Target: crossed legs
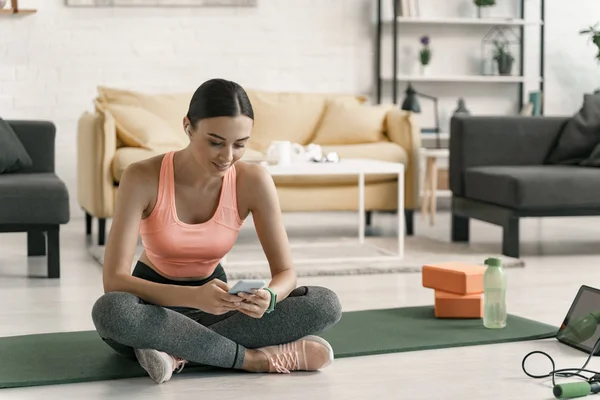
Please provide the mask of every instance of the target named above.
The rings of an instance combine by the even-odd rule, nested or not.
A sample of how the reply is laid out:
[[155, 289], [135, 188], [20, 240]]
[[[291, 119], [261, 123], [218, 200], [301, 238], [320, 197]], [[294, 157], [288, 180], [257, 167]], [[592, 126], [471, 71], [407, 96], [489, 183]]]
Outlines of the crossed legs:
[[189, 362], [217, 367], [249, 370], [247, 355], [257, 356], [255, 349], [287, 344], [308, 336], [318, 334], [338, 322], [341, 317], [341, 306], [335, 293], [326, 288], [314, 286], [303, 286], [297, 288], [285, 299], [279, 303], [273, 312], [257, 319], [236, 311], [218, 316], [206, 313], [199, 310], [170, 308], [145, 303], [135, 295], [122, 292], [111, 292], [99, 297], [92, 310], [92, 318], [98, 332], [105, 342], [123, 356], [136, 357], [135, 349], [153, 349]]

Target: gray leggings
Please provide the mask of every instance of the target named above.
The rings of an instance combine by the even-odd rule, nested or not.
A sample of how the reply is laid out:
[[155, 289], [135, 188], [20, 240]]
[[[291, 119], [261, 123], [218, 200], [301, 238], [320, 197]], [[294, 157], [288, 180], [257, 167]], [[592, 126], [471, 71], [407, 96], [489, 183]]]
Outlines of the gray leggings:
[[[132, 294], [123, 292], [110, 292], [103, 295], [97, 300], [92, 309], [93, 322], [100, 337], [120, 355], [135, 359], [134, 348], [151, 348], [182, 358], [191, 363], [224, 368], [241, 369], [246, 348], [250, 349], [290, 342], [305, 336], [320, 333], [338, 322], [342, 314], [341, 305], [335, 293], [325, 287], [303, 286], [297, 288], [285, 299], [278, 303], [274, 311], [257, 319], [236, 311], [220, 315], [213, 315], [193, 308], [181, 307], [166, 307], [150, 304]], [[216, 278], [227, 281], [225, 272], [220, 265], [210, 277], [200, 281], [171, 281], [161, 276], [145, 264], [138, 262], [133, 272], [134, 276], [160, 283], [195, 286], [202, 285]]]

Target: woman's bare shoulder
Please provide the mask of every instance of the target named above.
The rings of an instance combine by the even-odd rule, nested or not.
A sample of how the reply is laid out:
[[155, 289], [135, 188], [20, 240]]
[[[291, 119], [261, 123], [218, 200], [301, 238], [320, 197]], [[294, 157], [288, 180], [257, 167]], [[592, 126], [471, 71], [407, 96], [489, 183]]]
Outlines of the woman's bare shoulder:
[[147, 216], [149, 212], [153, 209], [156, 202], [159, 182], [160, 169], [164, 155], [159, 155], [132, 163], [126, 168], [121, 177], [119, 184], [119, 191], [121, 194], [120, 198], [127, 203], [136, 204], [143, 208], [143, 217]]
[[246, 206], [251, 209], [258, 202], [275, 187], [272, 176], [269, 173], [267, 169], [258, 163], [250, 162], [238, 162], [236, 164], [238, 201], [241, 199]]
[[271, 180], [271, 177], [266, 168], [259, 164], [260, 163], [252, 162], [239, 161], [235, 164], [236, 166], [236, 171], [238, 179], [238, 183], [241, 183], [245, 185], [253, 185], [259, 183], [265, 179]]

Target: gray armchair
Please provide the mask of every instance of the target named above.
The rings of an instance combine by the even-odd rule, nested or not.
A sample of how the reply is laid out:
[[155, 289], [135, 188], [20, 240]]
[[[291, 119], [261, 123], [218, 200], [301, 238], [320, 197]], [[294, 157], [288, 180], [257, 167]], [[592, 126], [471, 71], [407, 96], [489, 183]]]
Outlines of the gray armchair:
[[473, 218], [503, 227], [502, 255], [519, 257], [519, 222], [521, 218], [536, 217], [600, 215], [600, 173], [599, 169], [574, 165], [547, 164], [546, 160], [558, 139], [564, 126], [573, 117], [526, 117], [522, 116], [492, 117], [461, 116], [453, 118], [451, 122], [449, 174], [452, 197], [452, 241], [469, 241], [469, 219]]
[[45, 121], [13, 121], [7, 120], [8, 124], [16, 134], [32, 161], [32, 165], [19, 171], [0, 174], [0, 232], [27, 232], [27, 240], [28, 256], [47, 256], [48, 278], [60, 278], [59, 228], [61, 224], [67, 224], [70, 218], [69, 209], [69, 195], [65, 184], [55, 173], [55, 142], [56, 130], [53, 123]]

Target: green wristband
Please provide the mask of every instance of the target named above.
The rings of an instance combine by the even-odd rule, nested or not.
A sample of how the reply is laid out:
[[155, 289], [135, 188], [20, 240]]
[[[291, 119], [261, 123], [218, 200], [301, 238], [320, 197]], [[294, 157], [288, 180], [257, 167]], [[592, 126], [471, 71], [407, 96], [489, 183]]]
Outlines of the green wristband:
[[264, 312], [268, 313], [271, 313], [275, 308], [275, 307], [277, 300], [277, 294], [271, 289], [267, 287], [266, 287], [262, 289], [264, 289], [268, 291], [271, 295], [271, 298], [270, 303], [268, 309]]

